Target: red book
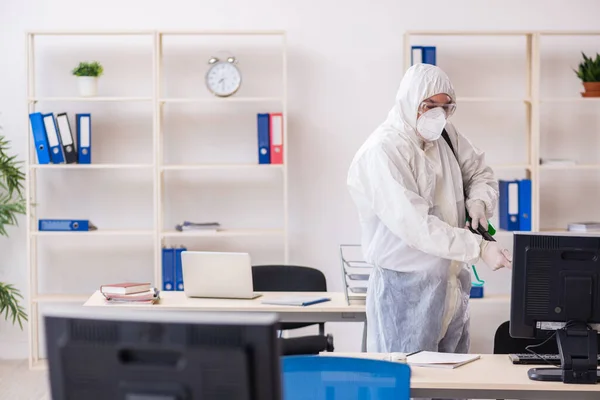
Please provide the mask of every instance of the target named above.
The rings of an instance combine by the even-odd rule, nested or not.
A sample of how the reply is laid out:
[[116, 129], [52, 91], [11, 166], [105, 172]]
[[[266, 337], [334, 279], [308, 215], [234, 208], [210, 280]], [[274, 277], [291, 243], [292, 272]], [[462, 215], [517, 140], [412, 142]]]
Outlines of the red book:
[[139, 283], [125, 282], [123, 283], [112, 284], [106, 285], [102, 285], [100, 289], [102, 293], [109, 294], [127, 294], [138, 293], [148, 291], [151, 287], [151, 283]]
[[284, 145], [283, 140], [284, 136], [283, 127], [283, 117], [282, 113], [270, 113], [270, 130], [271, 164], [283, 164], [283, 147]]

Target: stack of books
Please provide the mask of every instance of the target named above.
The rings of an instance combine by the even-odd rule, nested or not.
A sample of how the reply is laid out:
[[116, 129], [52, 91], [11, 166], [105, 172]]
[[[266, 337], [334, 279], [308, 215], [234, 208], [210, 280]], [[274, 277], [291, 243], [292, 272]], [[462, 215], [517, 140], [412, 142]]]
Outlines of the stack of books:
[[123, 283], [111, 284], [101, 286], [100, 290], [107, 302], [117, 303], [155, 304], [159, 299], [159, 290], [154, 287], [149, 283], [144, 283], [127, 282]]

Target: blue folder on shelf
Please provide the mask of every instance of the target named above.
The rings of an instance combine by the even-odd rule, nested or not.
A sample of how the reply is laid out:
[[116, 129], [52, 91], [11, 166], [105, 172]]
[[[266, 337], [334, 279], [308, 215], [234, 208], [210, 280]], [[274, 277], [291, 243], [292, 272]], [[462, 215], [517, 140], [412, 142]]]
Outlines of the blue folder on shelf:
[[42, 114], [47, 139], [49, 147], [50, 155], [52, 163], [57, 164], [61, 164], [65, 162], [65, 159], [63, 154], [62, 143], [60, 139], [59, 131], [57, 125], [55, 118], [53, 113], [48, 113], [46, 114]]
[[427, 64], [436, 65], [436, 46], [412, 46], [411, 51], [411, 65], [413, 65], [422, 63]]
[[50, 164], [50, 153], [42, 114], [39, 112], [29, 114], [30, 121], [34, 144], [36, 148], [38, 164]]
[[258, 113], [257, 116], [257, 124], [258, 144], [258, 148], [259, 154], [258, 156], [259, 164], [270, 164], [270, 118], [269, 114], [265, 113]]
[[288, 296], [284, 297], [269, 299], [262, 300], [261, 304], [275, 305], [298, 306], [307, 306], [311, 305], [325, 302], [330, 301], [330, 297], [301, 297]]
[[499, 224], [501, 229], [509, 231], [520, 231], [519, 216], [519, 180], [506, 181], [504, 180], [499, 180]]
[[92, 149], [91, 144], [91, 136], [92, 132], [91, 121], [91, 114], [86, 113], [84, 114], [76, 114], [76, 122], [78, 162], [81, 164], [90, 164], [92, 160], [91, 159], [91, 153]]
[[532, 231], [531, 214], [531, 207], [532, 189], [531, 180], [527, 179], [519, 180], [519, 187], [518, 191], [519, 197], [519, 203], [518, 207], [519, 215], [519, 231]]
[[180, 247], [175, 249], [174, 257], [175, 259], [174, 263], [175, 267], [175, 291], [184, 291], [184, 283], [182, 267], [182, 255], [181, 257], [182, 252], [188, 250], [184, 247]]
[[175, 248], [162, 248], [162, 271], [163, 291], [175, 291]]
[[59, 219], [40, 219], [38, 222], [38, 230], [41, 231], [93, 231], [98, 230], [96, 226], [88, 220], [81, 220]]

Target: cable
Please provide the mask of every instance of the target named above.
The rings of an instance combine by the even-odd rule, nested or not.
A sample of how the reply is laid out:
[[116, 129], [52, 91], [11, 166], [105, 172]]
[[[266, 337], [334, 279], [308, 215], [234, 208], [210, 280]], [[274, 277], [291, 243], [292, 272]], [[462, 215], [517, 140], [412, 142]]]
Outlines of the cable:
[[534, 348], [541, 347], [552, 339], [556, 337], [557, 331], [553, 331], [555, 332], [548, 338], [543, 342], [539, 344], [526, 346], [525, 350], [533, 355], [537, 358], [554, 367], [560, 367], [561, 365], [554, 364], [547, 360], [542, 357], [531, 348]]
[[[542, 346], [551, 340], [556, 337], [558, 330], [555, 330], [553, 334], [543, 342], [539, 344], [526, 346], [525, 350], [532, 354], [537, 358], [552, 366], [561, 368], [563, 366], [560, 364], [554, 364], [540, 356], [541, 355], [530, 349]], [[577, 323], [576, 321], [570, 321], [565, 324], [565, 326], [559, 330], [565, 330], [571, 325]], [[587, 324], [585, 324], [588, 330], [591, 330], [591, 327]]]

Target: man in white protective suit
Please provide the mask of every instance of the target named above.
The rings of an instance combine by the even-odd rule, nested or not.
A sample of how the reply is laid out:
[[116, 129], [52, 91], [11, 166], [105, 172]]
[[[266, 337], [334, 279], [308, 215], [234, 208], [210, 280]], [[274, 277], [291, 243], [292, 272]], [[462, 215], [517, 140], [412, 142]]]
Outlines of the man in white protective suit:
[[[367, 300], [367, 351], [372, 352], [400, 352], [431, 351], [467, 353], [470, 345], [468, 304], [471, 285], [469, 266], [481, 259], [493, 270], [512, 267], [511, 255], [496, 242], [484, 240], [466, 227], [467, 213], [475, 230], [481, 225], [486, 231], [498, 198], [498, 183], [492, 171], [485, 163], [484, 154], [476, 148], [447, 121], [457, 107], [455, 93], [449, 78], [438, 66], [418, 64], [411, 67], [402, 79], [394, 105], [387, 118], [369, 137], [357, 153], [350, 166], [347, 182], [351, 196], [357, 208], [362, 232], [362, 246], [365, 260], [374, 266], [369, 281]], [[447, 135], [452, 147], [442, 136]]]

